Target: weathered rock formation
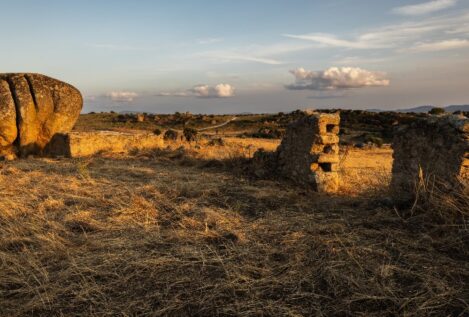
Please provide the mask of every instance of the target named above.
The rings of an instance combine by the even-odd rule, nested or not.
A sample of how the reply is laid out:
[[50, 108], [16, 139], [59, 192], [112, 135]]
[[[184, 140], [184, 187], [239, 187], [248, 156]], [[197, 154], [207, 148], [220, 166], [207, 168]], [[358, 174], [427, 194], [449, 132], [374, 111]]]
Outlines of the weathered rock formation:
[[48, 145], [48, 155], [54, 156], [75, 157], [85, 157], [95, 155], [101, 153], [128, 153], [134, 150], [139, 150], [161, 148], [165, 145], [162, 135], [158, 136], [151, 133], [127, 133], [108, 131], [94, 131], [92, 132], [73, 132], [66, 134], [57, 134]]
[[405, 201], [412, 200], [419, 185], [423, 182], [427, 187], [436, 184], [451, 189], [467, 183], [469, 179], [469, 119], [463, 116], [449, 115], [415, 119], [411, 124], [399, 127], [395, 134], [393, 142], [393, 164], [391, 188], [396, 200]]
[[339, 113], [332, 114], [308, 112], [305, 112], [303, 117], [297, 121], [290, 124], [282, 141], [276, 152], [272, 153], [261, 151], [256, 152], [253, 160], [254, 172], [260, 177], [272, 174], [286, 178], [303, 185], [310, 186], [315, 190], [322, 192], [327, 192], [332, 193], [337, 191], [339, 186], [339, 177], [337, 172], [339, 160], [339, 139], [338, 135], [339, 131], [340, 117]]
[[69, 132], [73, 127], [79, 115], [83, 105], [83, 100], [79, 91], [71, 85], [40, 74], [20, 73], [16, 74], [0, 74], [0, 156], [17, 154], [24, 156], [31, 154], [41, 154], [55, 135]]

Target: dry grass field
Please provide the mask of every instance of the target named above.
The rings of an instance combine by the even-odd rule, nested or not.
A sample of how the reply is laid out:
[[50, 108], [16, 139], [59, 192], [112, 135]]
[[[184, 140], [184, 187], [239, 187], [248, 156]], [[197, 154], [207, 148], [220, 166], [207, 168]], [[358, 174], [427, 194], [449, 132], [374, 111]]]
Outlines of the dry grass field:
[[257, 148], [275, 149], [278, 141], [227, 138], [225, 147], [175, 143], [164, 149], [133, 152], [129, 155], [106, 154], [82, 159], [31, 159], [0, 163], [0, 316], [469, 316], [469, 233], [463, 222], [444, 221], [435, 215], [447, 212], [454, 204], [416, 205], [411, 215], [391, 205], [385, 195], [392, 161], [390, 149], [349, 150], [343, 153], [343, 189], [337, 196], [324, 196], [280, 181], [252, 179], [244, 170], [245, 158], [250, 157]]

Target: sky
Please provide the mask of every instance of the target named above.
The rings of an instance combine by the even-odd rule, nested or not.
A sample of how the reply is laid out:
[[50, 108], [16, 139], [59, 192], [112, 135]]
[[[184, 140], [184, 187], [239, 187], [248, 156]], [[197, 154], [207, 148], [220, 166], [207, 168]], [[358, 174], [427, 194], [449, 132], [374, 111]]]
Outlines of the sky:
[[308, 0], [174, 0], [170, 1], [146, 0], [0, 0], [0, 16], [4, 26], [0, 30], [0, 72], [37, 72], [71, 83], [82, 92], [85, 102], [83, 112], [98, 111], [139, 111], [165, 113], [189, 111], [193, 113], [269, 113], [307, 108], [396, 109], [425, 105], [469, 104], [469, 0]]

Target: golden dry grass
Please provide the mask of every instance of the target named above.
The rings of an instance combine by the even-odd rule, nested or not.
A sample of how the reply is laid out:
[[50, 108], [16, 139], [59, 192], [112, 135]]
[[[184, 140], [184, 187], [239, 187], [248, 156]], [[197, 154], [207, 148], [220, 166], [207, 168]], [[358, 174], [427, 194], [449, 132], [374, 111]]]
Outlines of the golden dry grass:
[[[345, 195], [322, 196], [302, 188], [275, 181], [250, 179], [242, 170], [242, 159], [252, 155], [248, 140], [230, 139], [225, 147], [209, 147], [193, 144], [182, 150], [177, 142], [167, 149], [134, 153], [128, 156], [107, 155], [83, 159], [34, 159], [0, 163], [0, 316], [352, 316], [463, 316], [469, 314], [469, 249], [467, 227], [428, 221], [423, 215], [403, 219], [397, 211], [379, 197], [359, 195], [365, 186], [344, 188]], [[374, 177], [371, 166], [363, 173], [364, 156], [381, 173], [383, 158], [390, 164], [390, 151], [351, 151], [344, 157], [350, 182], [356, 175]], [[386, 185], [372, 179], [369, 184], [375, 187]], [[262, 147], [276, 148], [270, 142]]]

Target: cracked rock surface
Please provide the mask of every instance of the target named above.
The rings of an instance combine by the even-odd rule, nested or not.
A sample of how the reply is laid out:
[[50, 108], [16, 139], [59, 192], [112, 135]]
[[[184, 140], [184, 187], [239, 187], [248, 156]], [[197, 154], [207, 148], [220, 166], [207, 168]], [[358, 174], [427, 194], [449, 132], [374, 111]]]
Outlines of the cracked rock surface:
[[81, 111], [83, 104], [83, 98], [78, 89], [66, 83], [40, 74], [24, 73], [0, 74], [0, 156], [16, 155], [25, 156], [32, 154], [42, 154], [54, 136], [67, 133], [72, 129]]

